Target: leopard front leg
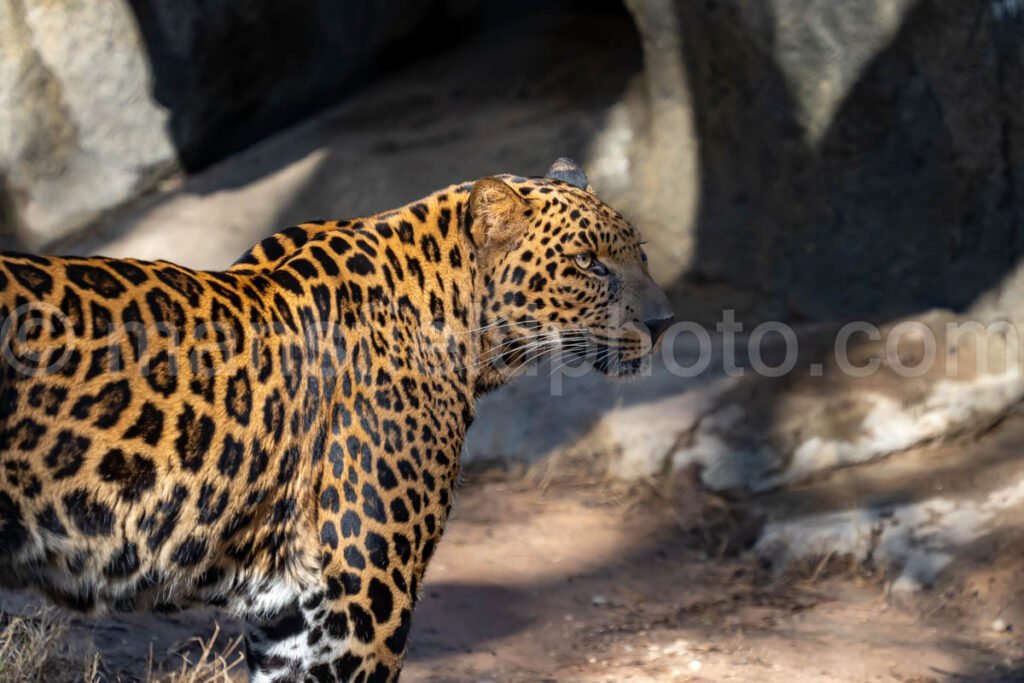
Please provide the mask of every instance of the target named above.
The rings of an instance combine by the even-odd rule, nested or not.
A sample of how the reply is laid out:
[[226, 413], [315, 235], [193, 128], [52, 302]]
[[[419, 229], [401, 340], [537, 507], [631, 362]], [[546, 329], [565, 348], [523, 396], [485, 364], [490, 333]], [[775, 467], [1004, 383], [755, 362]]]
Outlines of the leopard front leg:
[[393, 619], [385, 618], [382, 588], [371, 580], [370, 604], [366, 605], [358, 593], [346, 595], [355, 574], [343, 579], [350, 585], [341, 587], [332, 579], [327, 590], [308, 594], [292, 605], [269, 617], [248, 619], [246, 656], [252, 683], [321, 683], [327, 681], [341, 683], [394, 683], [398, 679], [411, 617], [411, 603], [397, 609], [397, 627], [388, 629]]
[[406, 649], [418, 587], [448, 517], [463, 429], [440, 421], [463, 413], [445, 405], [428, 405], [423, 397], [416, 398], [421, 411], [407, 414], [402, 423], [375, 416], [358, 393], [352, 400], [357, 407], [353, 415], [341, 404], [331, 413], [338, 416], [334, 435], [316, 461], [320, 468], [313, 478], [311, 505], [304, 515], [304, 547], [319, 547], [320, 574], [316, 590], [305, 590], [292, 607], [251, 625], [249, 648], [253, 681], [337, 681], [341, 683], [393, 683], [398, 680]]
[[312, 628], [310, 611], [303, 606], [322, 602], [322, 591], [318, 591], [292, 603], [274, 614], [253, 616], [247, 620], [246, 639], [246, 659], [252, 683], [258, 683], [304, 681], [314, 660], [310, 639]]
[[319, 589], [308, 591], [287, 608], [267, 618], [249, 620], [248, 659], [254, 683], [296, 681], [336, 681], [340, 683], [391, 683], [397, 681], [405, 654], [417, 586], [441, 529], [437, 512], [411, 487], [385, 505], [383, 492], [369, 482], [359, 486], [359, 476], [346, 473], [340, 478], [326, 477], [319, 496], [315, 518], [322, 556], [322, 575]]

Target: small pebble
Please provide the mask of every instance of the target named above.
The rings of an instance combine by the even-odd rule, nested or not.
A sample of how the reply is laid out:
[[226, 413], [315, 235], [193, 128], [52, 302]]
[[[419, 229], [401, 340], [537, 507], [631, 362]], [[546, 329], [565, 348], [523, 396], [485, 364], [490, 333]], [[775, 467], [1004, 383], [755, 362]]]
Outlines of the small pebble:
[[665, 654], [684, 654], [689, 649], [690, 643], [687, 641], [682, 639], [678, 639], [664, 649]]
[[1001, 633], [1007, 632], [1012, 630], [1012, 626], [1008, 624], [1002, 619], [998, 618], [992, 622], [991, 627], [992, 630]]
[[592, 605], [597, 606], [602, 606], [607, 605], [608, 601], [604, 596], [600, 595], [594, 595], [591, 601]]
[[689, 668], [691, 671], [696, 673], [702, 669], [702, 663], [698, 660], [692, 660], [689, 664]]

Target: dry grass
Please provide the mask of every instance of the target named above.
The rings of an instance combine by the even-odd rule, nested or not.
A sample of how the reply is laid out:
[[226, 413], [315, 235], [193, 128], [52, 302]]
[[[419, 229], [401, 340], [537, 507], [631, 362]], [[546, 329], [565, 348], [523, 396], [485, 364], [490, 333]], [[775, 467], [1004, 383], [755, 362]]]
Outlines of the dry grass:
[[[182, 660], [179, 670], [163, 675], [154, 675], [153, 670], [153, 655], [150, 651], [148, 679], [151, 683], [232, 683], [237, 680], [247, 678], [242, 645], [242, 635], [232, 639], [220, 652], [214, 651], [220, 632], [219, 623], [213, 633], [208, 639], [194, 638], [175, 652]], [[189, 642], [200, 650], [194, 658], [189, 655], [187, 651]]]
[[[87, 677], [88, 667], [83, 667], [82, 661], [76, 659], [66, 643], [67, 622], [53, 609], [44, 609], [30, 616], [3, 616], [4, 629], [0, 633], [0, 681], [19, 681], [44, 683], [84, 679], [89, 683], [96, 681], [96, 677]], [[76, 671], [74, 678], [69, 678], [69, 671]]]
[[[67, 617], [57, 610], [45, 608], [29, 616], [0, 615], [0, 683], [119, 683], [126, 680], [139, 680], [135, 676], [127, 678], [106, 670], [99, 654], [80, 643], [76, 646], [70, 639]], [[195, 638], [181, 644], [169, 653], [180, 660], [177, 667], [158, 666], [151, 648], [144, 680], [148, 683], [236, 683], [247, 679], [241, 636], [219, 646], [220, 628], [218, 624], [210, 638]]]

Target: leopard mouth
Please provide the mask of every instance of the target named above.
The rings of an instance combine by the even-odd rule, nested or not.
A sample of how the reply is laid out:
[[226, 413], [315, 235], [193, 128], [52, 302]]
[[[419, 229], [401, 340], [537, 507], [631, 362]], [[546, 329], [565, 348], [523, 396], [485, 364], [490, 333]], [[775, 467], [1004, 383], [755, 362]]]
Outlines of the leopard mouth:
[[587, 351], [577, 351], [572, 354], [576, 366], [589, 365], [602, 374], [614, 378], [631, 378], [646, 373], [650, 366], [652, 349], [650, 345], [630, 340], [620, 340], [591, 334]]
[[610, 377], [620, 379], [626, 379], [639, 376], [645, 373], [650, 363], [650, 356], [647, 355], [638, 357], [626, 359], [620, 358], [613, 356], [607, 356], [598, 360], [593, 363], [594, 368], [603, 374]]

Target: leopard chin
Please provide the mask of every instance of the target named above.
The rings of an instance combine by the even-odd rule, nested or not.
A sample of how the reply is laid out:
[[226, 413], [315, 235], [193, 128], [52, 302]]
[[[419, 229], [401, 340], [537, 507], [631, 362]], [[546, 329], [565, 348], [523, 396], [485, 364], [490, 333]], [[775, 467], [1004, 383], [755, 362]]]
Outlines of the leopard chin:
[[622, 359], [613, 357], [601, 359], [592, 365], [603, 374], [614, 379], [627, 381], [639, 379], [650, 374], [651, 364], [651, 356], [648, 355], [630, 359]]

